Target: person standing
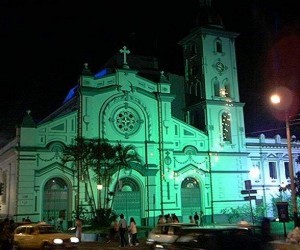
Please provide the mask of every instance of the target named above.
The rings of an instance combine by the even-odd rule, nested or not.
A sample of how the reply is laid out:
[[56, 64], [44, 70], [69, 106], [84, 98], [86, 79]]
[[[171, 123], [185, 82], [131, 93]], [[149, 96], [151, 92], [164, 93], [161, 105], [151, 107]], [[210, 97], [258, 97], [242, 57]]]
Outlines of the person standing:
[[200, 212], [200, 226], [203, 226], [204, 224], [204, 220], [203, 222], [204, 216], [202, 209]]
[[60, 217], [59, 217], [56, 222], [57, 223], [56, 226], [57, 230], [62, 231], [63, 231], [63, 219]]
[[119, 230], [119, 224], [116, 216], [115, 215], [111, 224], [111, 226], [109, 230], [109, 234], [107, 243], [109, 243], [113, 240], [115, 240], [118, 234]]
[[120, 245], [121, 243], [120, 247], [123, 247], [127, 245], [128, 243], [125, 237], [125, 235], [127, 228], [127, 223], [124, 217], [124, 214], [120, 214], [119, 226], [120, 240]]
[[190, 215], [189, 218], [189, 223], [195, 224], [195, 223], [194, 219], [192, 215]]
[[128, 230], [130, 234], [130, 240], [131, 238], [130, 246], [138, 246], [139, 244], [139, 242], [137, 238], [137, 230], [136, 223], [133, 217], [131, 217], [130, 220], [130, 224]]
[[199, 216], [197, 212], [195, 212], [194, 216], [194, 220], [197, 226], [199, 225]]
[[163, 215], [159, 215], [158, 224], [166, 223], [165, 217]]
[[179, 220], [176, 214], [175, 213], [171, 215], [172, 221], [174, 223], [179, 223]]
[[76, 229], [76, 236], [79, 240], [81, 243], [82, 231], [82, 222], [80, 218], [78, 217], [76, 217], [75, 225]]

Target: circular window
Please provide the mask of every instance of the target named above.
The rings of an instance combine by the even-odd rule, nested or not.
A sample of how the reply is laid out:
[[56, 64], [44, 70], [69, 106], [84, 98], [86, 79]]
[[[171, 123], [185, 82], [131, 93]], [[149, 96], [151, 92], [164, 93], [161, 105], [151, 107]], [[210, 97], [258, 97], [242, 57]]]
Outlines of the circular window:
[[140, 121], [138, 113], [134, 110], [130, 108], [126, 108], [118, 111], [115, 113], [113, 121], [114, 121], [114, 125], [118, 131], [124, 134], [130, 135], [134, 133], [139, 129], [140, 125]]

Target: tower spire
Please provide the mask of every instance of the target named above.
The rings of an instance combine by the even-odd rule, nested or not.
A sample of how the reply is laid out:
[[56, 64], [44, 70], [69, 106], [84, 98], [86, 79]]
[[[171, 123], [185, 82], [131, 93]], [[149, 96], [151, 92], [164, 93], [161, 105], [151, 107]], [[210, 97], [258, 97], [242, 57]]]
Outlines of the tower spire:
[[211, 0], [199, 0], [200, 9], [201, 8], [205, 6], [210, 7], [211, 7]]
[[224, 28], [222, 19], [219, 14], [214, 8], [211, 0], [199, 0], [199, 3], [200, 9], [196, 18], [196, 25], [199, 26], [212, 26], [220, 28]]

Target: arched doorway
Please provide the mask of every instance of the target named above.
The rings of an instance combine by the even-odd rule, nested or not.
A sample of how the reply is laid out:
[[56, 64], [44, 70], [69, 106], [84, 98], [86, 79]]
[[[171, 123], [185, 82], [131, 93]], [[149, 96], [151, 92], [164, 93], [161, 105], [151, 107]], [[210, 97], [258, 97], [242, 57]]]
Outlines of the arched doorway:
[[128, 223], [130, 218], [130, 217], [134, 217], [135, 221], [136, 221], [137, 225], [141, 225], [141, 193], [138, 184], [133, 179], [129, 178], [124, 178], [120, 179], [115, 188], [115, 193], [113, 209], [119, 216], [122, 212], [123, 213]]
[[[63, 179], [59, 178], [52, 178], [46, 182], [44, 187], [43, 206], [43, 213], [42, 215], [45, 221], [58, 227], [62, 226], [62, 229], [67, 229], [67, 221], [68, 203], [69, 205], [68, 198], [68, 188], [66, 183]], [[61, 222], [63, 223], [58, 223]]]
[[182, 217], [182, 222], [189, 222], [189, 216], [194, 214], [196, 212], [200, 213], [201, 207], [201, 198], [199, 185], [198, 181], [194, 178], [190, 177], [186, 177], [183, 181], [181, 185], [181, 197]]

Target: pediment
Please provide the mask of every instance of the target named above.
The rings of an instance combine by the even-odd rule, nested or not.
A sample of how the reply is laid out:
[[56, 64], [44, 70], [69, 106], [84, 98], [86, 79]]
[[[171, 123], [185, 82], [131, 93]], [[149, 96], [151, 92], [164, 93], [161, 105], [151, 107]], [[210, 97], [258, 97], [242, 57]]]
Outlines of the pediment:
[[274, 154], [270, 154], [269, 153], [268, 158], [272, 158], [277, 159], [277, 156]]
[[177, 170], [176, 173], [178, 175], [180, 175], [190, 171], [194, 171], [195, 170], [200, 172], [198, 173], [202, 173], [204, 174], [209, 172], [203, 168], [204, 166], [205, 168], [205, 164], [203, 167], [200, 166], [200, 167], [193, 164], [188, 164], [190, 165], [187, 165]]
[[59, 171], [65, 174], [72, 175], [74, 174], [74, 170], [59, 163], [56, 162], [38, 170], [35, 170], [35, 175], [36, 177], [40, 177], [51, 172], [55, 171]]

